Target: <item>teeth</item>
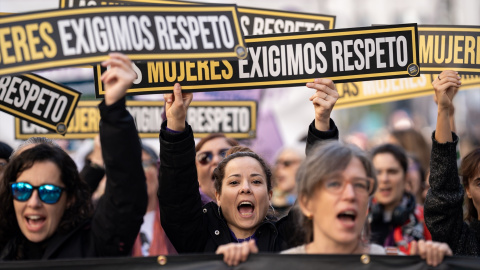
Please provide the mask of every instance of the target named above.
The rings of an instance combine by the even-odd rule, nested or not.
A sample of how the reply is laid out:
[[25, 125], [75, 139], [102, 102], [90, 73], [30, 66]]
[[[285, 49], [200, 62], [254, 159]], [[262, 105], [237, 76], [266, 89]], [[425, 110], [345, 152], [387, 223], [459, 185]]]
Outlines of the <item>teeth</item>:
[[353, 211], [346, 211], [341, 213], [345, 215], [350, 215], [354, 216], [355, 214], [355, 212]]
[[26, 217], [32, 220], [37, 220], [41, 219], [41, 217], [37, 215], [34, 215]]
[[245, 205], [252, 206], [253, 204], [249, 202], [242, 202], [238, 205], [240, 206]]

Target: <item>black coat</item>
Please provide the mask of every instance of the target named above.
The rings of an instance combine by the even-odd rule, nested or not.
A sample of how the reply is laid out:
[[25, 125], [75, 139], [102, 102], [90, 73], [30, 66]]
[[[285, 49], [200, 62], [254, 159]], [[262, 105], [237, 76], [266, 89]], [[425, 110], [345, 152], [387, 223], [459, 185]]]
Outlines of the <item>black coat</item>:
[[[159, 189], [159, 200], [162, 226], [178, 253], [192, 253], [215, 252], [219, 245], [231, 243], [233, 239], [226, 222], [219, 212], [218, 206], [213, 201], [203, 206], [200, 198], [195, 161], [196, 154], [195, 149], [195, 144], [191, 127], [187, 124], [185, 131], [177, 134], [166, 131], [166, 122], [163, 122], [160, 134], [160, 145], [161, 175]], [[257, 239], [256, 243], [260, 252], [277, 252], [289, 248], [299, 243], [290, 237], [294, 237], [295, 213], [290, 214], [276, 222], [265, 220], [255, 232]], [[309, 137], [313, 136], [311, 126], [309, 132]], [[310, 147], [315, 140], [310, 138], [312, 143], [307, 143]], [[338, 138], [338, 130], [333, 132]]]
[[[141, 147], [133, 118], [125, 108], [125, 100], [123, 99], [110, 106], [106, 106], [103, 101], [99, 106], [101, 116], [100, 129], [100, 136], [107, 177], [105, 192], [98, 204], [92, 218], [85, 221], [74, 229], [65, 233], [56, 233], [46, 241], [39, 255], [40, 259], [54, 259], [100, 257], [129, 255], [142, 223], [147, 204], [147, 196], [144, 172], [141, 161]], [[6, 260], [15, 259], [17, 249], [18, 237], [24, 236], [18, 236], [13, 238], [5, 247], [0, 254], [0, 258]], [[32, 254], [27, 254], [27, 258], [32, 258]]]

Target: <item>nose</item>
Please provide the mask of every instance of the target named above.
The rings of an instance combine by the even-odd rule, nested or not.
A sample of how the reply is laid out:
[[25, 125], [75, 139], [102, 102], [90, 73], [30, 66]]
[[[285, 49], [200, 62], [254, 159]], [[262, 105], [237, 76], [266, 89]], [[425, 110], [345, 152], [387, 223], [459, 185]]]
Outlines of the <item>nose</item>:
[[243, 181], [242, 182], [242, 183], [240, 191], [242, 193], [251, 193], [250, 185], [249, 181], [245, 181], [247, 180]]
[[212, 164], [216, 166], [217, 165], [221, 162], [223, 158], [220, 154], [221, 153], [216, 153], [218, 154], [214, 154], [212, 158]]
[[349, 182], [348, 182], [344, 184], [346, 185], [345, 186], [342, 193], [342, 198], [346, 200], [353, 200], [357, 197], [356, 196], [353, 184]]
[[388, 182], [389, 178], [388, 175], [389, 174], [385, 172], [381, 172], [377, 174], [377, 180], [380, 182]]
[[27, 207], [33, 208], [37, 208], [41, 207], [42, 203], [38, 195], [38, 191], [36, 190], [34, 190], [31, 196], [27, 201]]

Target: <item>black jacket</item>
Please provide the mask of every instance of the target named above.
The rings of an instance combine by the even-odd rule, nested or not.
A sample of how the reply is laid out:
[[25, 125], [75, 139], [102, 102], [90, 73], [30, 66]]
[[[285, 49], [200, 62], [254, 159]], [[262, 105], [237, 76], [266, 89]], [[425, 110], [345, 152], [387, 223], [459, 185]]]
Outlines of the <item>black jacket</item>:
[[[159, 189], [159, 196], [161, 219], [162, 225], [175, 248], [180, 253], [190, 253], [215, 252], [218, 246], [233, 242], [231, 234], [226, 222], [219, 212], [218, 206], [213, 202], [203, 205], [200, 198], [195, 161], [195, 144], [191, 127], [187, 124], [185, 131], [177, 134], [166, 131], [166, 122], [163, 122], [160, 134], [160, 145], [161, 175]], [[295, 215], [291, 213], [277, 222], [265, 220], [256, 231], [257, 245], [260, 252], [271, 252], [280, 251], [291, 247], [299, 242], [290, 242], [294, 233]], [[310, 127], [309, 136], [313, 135]], [[312, 138], [309, 147], [314, 143]]]
[[425, 222], [432, 236], [433, 240], [447, 243], [451, 248], [455, 255], [480, 256], [480, 221], [476, 220], [468, 224], [463, 219], [463, 213], [464, 189], [460, 182], [458, 175], [456, 148], [458, 141], [458, 137], [453, 133], [453, 142], [439, 143], [435, 140], [435, 133], [432, 134], [432, 150], [430, 166], [430, 188], [427, 194], [424, 209]]
[[[107, 107], [103, 101], [99, 106], [101, 116], [100, 129], [100, 136], [107, 177], [105, 192], [96, 209], [91, 219], [85, 221], [74, 229], [63, 234], [58, 232], [45, 242], [37, 259], [53, 259], [99, 257], [128, 255], [133, 245], [143, 220], [147, 204], [145, 177], [141, 161], [141, 147], [134, 120], [125, 108], [125, 100], [123, 99]], [[0, 255], [1, 259], [10, 260], [16, 257], [18, 238], [24, 236], [17, 236], [5, 246]], [[27, 253], [27, 258], [36, 257]]]

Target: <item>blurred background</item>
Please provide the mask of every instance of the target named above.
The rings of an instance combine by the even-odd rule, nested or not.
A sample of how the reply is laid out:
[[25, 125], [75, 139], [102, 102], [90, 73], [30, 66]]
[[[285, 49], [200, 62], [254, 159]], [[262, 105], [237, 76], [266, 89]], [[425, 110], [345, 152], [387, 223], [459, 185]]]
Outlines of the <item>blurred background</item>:
[[[480, 0], [409, 0], [397, 1], [375, 0], [248, 0], [226, 1], [205, 0], [195, 2], [218, 3], [233, 3], [241, 6], [330, 15], [336, 16], [336, 28], [346, 28], [368, 26], [375, 24], [396, 24], [405, 23], [455, 25], [480, 25]], [[259, 101], [257, 139], [242, 142], [249, 145], [272, 162], [276, 153], [282, 146], [294, 144], [306, 136], [307, 127], [314, 117], [313, 107], [308, 99], [314, 91], [303, 87], [222, 92], [195, 95], [194, 100], [218, 100], [245, 99], [249, 96]], [[339, 128], [341, 137], [367, 147], [387, 140], [387, 134], [393, 129], [401, 129], [412, 128], [420, 132], [428, 142], [435, 125], [436, 117], [436, 106], [431, 95], [418, 98], [369, 106], [335, 110], [332, 116]], [[468, 153], [472, 147], [480, 146], [480, 86], [459, 92], [455, 100], [457, 132], [461, 137], [460, 151], [461, 155]], [[83, 93], [82, 99], [94, 99], [93, 74], [92, 69], [70, 68], [66, 69], [37, 72], [42, 76], [71, 87]], [[0, 13], [15, 13], [59, 8], [59, 0], [0, 0]], [[14, 139], [14, 118], [0, 111], [0, 140], [15, 146], [21, 142]], [[63, 146], [74, 155], [76, 150], [91, 145], [90, 141], [66, 141]], [[163, 100], [161, 95], [136, 96], [139, 99]], [[158, 139], [149, 139], [145, 142], [158, 149]]]

